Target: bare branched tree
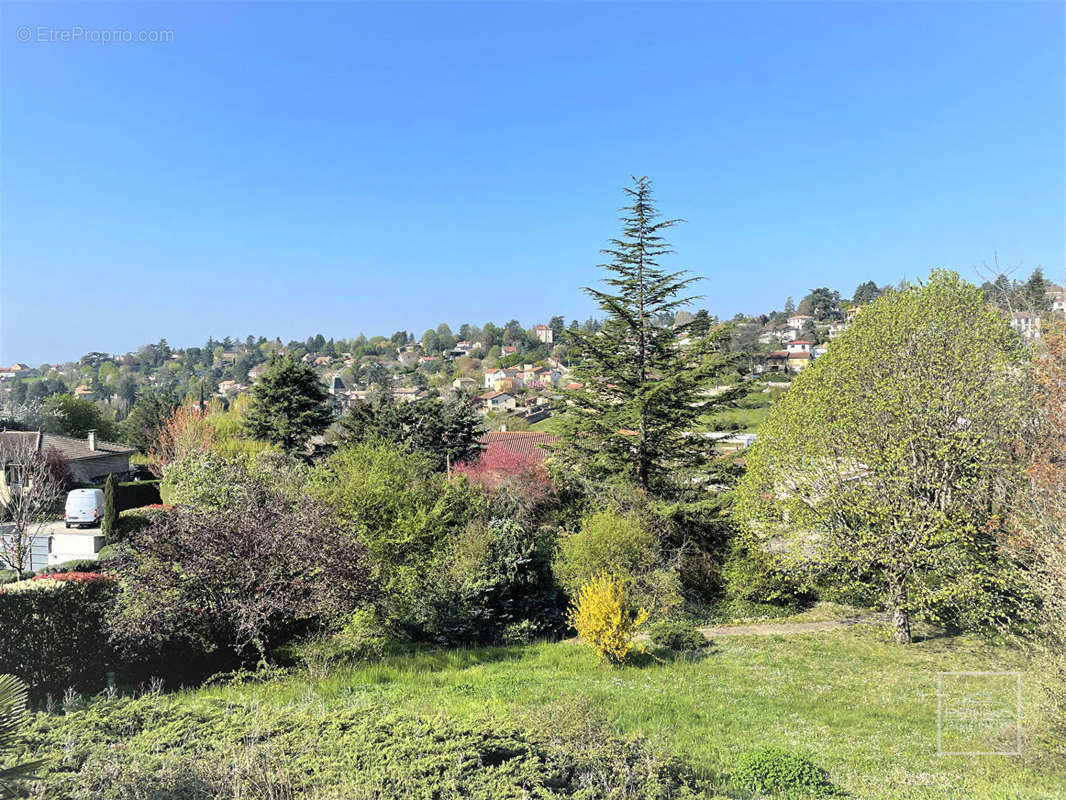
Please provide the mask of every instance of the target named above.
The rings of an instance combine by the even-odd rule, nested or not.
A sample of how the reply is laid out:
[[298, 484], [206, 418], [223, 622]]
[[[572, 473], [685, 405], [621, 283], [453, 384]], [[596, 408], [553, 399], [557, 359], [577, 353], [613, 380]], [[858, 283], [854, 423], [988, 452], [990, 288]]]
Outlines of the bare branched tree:
[[50, 462], [47, 454], [40, 451], [37, 434], [9, 432], [0, 437], [0, 461], [6, 477], [7, 495], [3, 501], [3, 533], [0, 537], [0, 563], [11, 569], [24, 570], [29, 568], [29, 558], [33, 542], [45, 524], [55, 514], [55, 508], [65, 489], [62, 477]]

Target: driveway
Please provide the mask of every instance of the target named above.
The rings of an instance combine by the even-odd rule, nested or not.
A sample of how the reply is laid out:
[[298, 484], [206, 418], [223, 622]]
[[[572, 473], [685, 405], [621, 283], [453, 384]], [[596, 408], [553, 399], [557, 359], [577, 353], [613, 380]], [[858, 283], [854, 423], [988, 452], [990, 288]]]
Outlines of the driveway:
[[[98, 525], [91, 528], [81, 528], [79, 529], [71, 528], [68, 532], [62, 519], [47, 522], [40, 526], [31, 526], [30, 529], [33, 534], [37, 536], [49, 536], [56, 533], [73, 532], [95, 533], [99, 534], [100, 530]], [[0, 535], [8, 534], [12, 532], [14, 527], [11, 523], [0, 524]]]

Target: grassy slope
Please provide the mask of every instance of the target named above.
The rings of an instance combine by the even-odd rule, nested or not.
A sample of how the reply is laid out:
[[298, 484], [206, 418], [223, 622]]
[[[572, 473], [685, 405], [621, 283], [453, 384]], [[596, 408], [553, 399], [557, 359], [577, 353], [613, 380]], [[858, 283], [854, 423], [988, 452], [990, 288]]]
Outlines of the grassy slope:
[[[855, 797], [898, 800], [957, 797], [1019, 800], [1055, 797], [1066, 781], [1066, 768], [1042, 752], [1036, 741], [1040, 728], [1039, 675], [1027, 667], [1018, 653], [965, 638], [933, 638], [904, 649], [891, 643], [879, 629], [862, 627], [807, 635], [722, 638], [707, 658], [613, 669], [600, 666], [585, 647], [569, 643], [535, 645], [531, 647], [444, 651], [392, 658], [374, 665], [336, 668], [315, 682], [299, 675], [261, 686], [211, 687], [197, 693], [257, 704], [323, 703], [328, 707], [384, 703], [409, 710], [465, 716], [487, 712], [505, 717], [569, 697], [588, 697], [619, 730], [642, 733], [699, 766], [727, 770], [738, 753], [755, 746], [772, 744], [806, 751]], [[943, 758], [936, 755], [936, 672], [945, 670], [1023, 669], [1026, 742], [1023, 757]]]

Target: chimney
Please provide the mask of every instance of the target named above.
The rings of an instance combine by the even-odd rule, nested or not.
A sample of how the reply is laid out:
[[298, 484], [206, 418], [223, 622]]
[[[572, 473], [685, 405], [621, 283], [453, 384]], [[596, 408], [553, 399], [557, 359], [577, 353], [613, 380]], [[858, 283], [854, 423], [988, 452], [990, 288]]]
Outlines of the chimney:
[[97, 449], [96, 430], [89, 430], [87, 434], [88, 438], [88, 446], [90, 451], [94, 451]]
[[506, 423], [501, 423], [500, 427], [500, 431], [503, 432], [507, 432], [507, 427]]

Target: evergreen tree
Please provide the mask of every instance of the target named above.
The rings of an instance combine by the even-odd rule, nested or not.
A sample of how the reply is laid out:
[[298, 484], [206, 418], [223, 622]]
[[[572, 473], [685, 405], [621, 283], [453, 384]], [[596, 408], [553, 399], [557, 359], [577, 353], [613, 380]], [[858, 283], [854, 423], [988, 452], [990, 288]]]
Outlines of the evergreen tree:
[[120, 425], [121, 437], [124, 442], [147, 453], [157, 439], [160, 430], [180, 404], [179, 398], [169, 392], [147, 390], [138, 395], [127, 417]]
[[691, 472], [707, 461], [710, 449], [703, 438], [691, 435], [700, 416], [733, 400], [730, 392], [711, 398], [701, 394], [713, 381], [726, 382], [728, 373], [737, 376], [721, 332], [693, 339], [689, 325], [661, 326], [655, 323], [662, 315], [672, 315], [693, 299], [682, 295], [695, 280], [684, 271], [667, 273], [660, 266], [658, 259], [673, 252], [661, 234], [680, 220], [662, 220], [653, 204], [650, 181], [642, 176], [624, 191], [633, 204], [623, 208], [623, 233], [602, 252], [609, 257], [605, 290], [585, 288], [607, 317], [598, 331], [570, 330], [567, 339], [575, 356], [582, 359], [574, 372], [585, 388], [567, 393], [575, 407], [564, 418], [564, 441], [558, 455], [575, 469], [599, 477], [616, 477], [633, 483], [644, 491], [664, 496], [691, 484]]
[[118, 520], [118, 514], [116, 500], [116, 488], [113, 474], [109, 474], [104, 486], [104, 509], [101, 524], [101, 532], [105, 538], [105, 542], [109, 543], [113, 542], [117, 532]]
[[867, 281], [858, 285], [853, 295], [852, 304], [856, 306], [860, 306], [867, 305], [875, 301], [883, 292], [874, 281]]
[[332, 421], [333, 415], [328, 403], [329, 395], [312, 368], [289, 357], [273, 356], [260, 379], [251, 389], [251, 399], [245, 414], [245, 428], [252, 437], [271, 443], [290, 453], [300, 452], [311, 437], [324, 431]]
[[1051, 300], [1048, 294], [1048, 283], [1043, 275], [1042, 269], [1037, 267], [1028, 280], [1021, 288], [1024, 296], [1025, 304], [1035, 311], [1044, 312], [1051, 310]]
[[466, 399], [443, 401], [438, 396], [430, 396], [411, 402], [397, 402], [389, 395], [381, 393], [367, 402], [356, 402], [342, 419], [341, 424], [345, 440], [351, 443], [382, 442], [397, 445], [406, 452], [428, 456], [435, 470], [443, 471], [459, 463], [476, 461], [483, 447], [479, 441], [481, 420], [476, 411], [472, 400]]

